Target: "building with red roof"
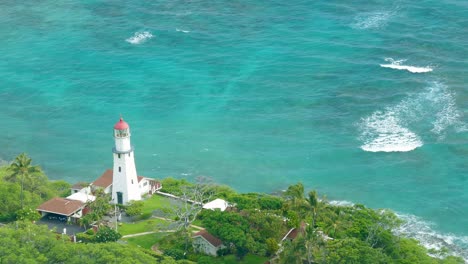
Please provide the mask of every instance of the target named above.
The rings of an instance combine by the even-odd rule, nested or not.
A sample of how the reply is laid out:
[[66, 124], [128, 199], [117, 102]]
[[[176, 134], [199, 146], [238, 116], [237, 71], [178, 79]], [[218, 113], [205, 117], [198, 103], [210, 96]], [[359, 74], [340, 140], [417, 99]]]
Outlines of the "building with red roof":
[[205, 230], [201, 230], [192, 236], [193, 240], [193, 242], [192, 240], [194, 250], [208, 255], [216, 256], [218, 255], [217, 251], [225, 247], [222, 241]]
[[55, 197], [45, 202], [38, 207], [37, 211], [43, 216], [50, 214], [56, 216], [67, 217], [67, 220], [75, 220], [81, 218], [83, 209], [86, 204], [80, 201], [67, 199], [59, 197]]

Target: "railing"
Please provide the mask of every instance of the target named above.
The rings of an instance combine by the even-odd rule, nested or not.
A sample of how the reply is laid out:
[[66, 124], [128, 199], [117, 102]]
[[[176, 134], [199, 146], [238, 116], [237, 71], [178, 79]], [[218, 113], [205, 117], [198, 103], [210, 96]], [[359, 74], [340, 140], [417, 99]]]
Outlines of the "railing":
[[123, 151], [117, 150], [114, 146], [112, 149], [113, 153], [120, 154], [126, 154], [134, 151], [134, 147], [132, 146], [130, 146], [130, 150]]

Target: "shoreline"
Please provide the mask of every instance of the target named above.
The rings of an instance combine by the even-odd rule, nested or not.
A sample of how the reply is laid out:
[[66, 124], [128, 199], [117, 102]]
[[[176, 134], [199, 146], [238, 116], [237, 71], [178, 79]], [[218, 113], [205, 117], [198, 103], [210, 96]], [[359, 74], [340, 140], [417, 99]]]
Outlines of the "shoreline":
[[[428, 221], [414, 214], [401, 213], [389, 208], [385, 208], [394, 213], [400, 219], [404, 221], [404, 223], [394, 231], [395, 235], [414, 239], [418, 240], [421, 245], [430, 251], [433, 250], [439, 250], [443, 248], [447, 248], [451, 254], [461, 257], [468, 263], [468, 236], [459, 235], [455, 233], [444, 232], [434, 229], [435, 224]], [[267, 194], [277, 196], [281, 196], [281, 193], [285, 190], [278, 190], [270, 192], [255, 191], [253, 192], [245, 192], [237, 190], [226, 184], [215, 184], [221, 186], [226, 186], [232, 189], [238, 193], [252, 193]], [[329, 200], [328, 203], [334, 206], [352, 206], [356, 203], [346, 200]], [[70, 182], [69, 180], [57, 179], [48, 179], [52, 182], [61, 181], [65, 181], [71, 186], [80, 181]], [[6, 166], [12, 162], [0, 160], [0, 167]], [[439, 258], [443, 257], [436, 254], [427, 253], [428, 255]], [[175, 179], [179, 180], [183, 179], [188, 181], [187, 177], [178, 177]], [[163, 179], [172, 177], [164, 177]]]

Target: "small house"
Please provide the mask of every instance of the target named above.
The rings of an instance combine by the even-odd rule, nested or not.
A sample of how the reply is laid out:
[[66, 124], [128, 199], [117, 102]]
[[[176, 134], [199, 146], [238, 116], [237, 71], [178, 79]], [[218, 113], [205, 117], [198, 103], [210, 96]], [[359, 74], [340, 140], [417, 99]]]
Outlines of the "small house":
[[216, 256], [218, 255], [217, 251], [225, 247], [221, 240], [209, 233], [205, 230], [202, 230], [193, 235], [193, 247], [195, 251], [209, 255]]
[[83, 213], [82, 212], [86, 204], [80, 201], [74, 200], [65, 199], [65, 198], [56, 197], [49, 200], [40, 205], [37, 210], [43, 217], [48, 215], [50, 219], [60, 220], [65, 222], [66, 221], [70, 221], [75, 222], [82, 217]]

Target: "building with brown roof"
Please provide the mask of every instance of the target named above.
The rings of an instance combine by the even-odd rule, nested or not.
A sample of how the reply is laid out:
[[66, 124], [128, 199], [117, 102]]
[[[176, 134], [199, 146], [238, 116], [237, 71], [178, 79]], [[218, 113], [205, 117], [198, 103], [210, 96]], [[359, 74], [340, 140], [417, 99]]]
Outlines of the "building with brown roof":
[[111, 190], [113, 178], [113, 170], [109, 169], [107, 169], [102, 175], [93, 182], [92, 181], [91, 186], [93, 190], [94, 191], [99, 188], [104, 190], [104, 193], [111, 193], [112, 189]]
[[192, 236], [193, 240], [192, 244], [195, 251], [203, 253], [208, 255], [217, 256], [217, 253], [219, 249], [225, 248], [221, 240], [217, 238], [205, 230], [201, 230]]
[[[113, 173], [113, 169], [108, 169], [97, 179], [91, 183], [91, 187], [94, 192], [97, 189], [103, 189], [105, 194], [113, 192], [112, 191]], [[137, 176], [137, 180], [139, 185], [138, 188], [140, 191], [140, 195], [144, 195], [148, 193], [153, 194], [157, 191], [162, 188], [160, 182], [153, 179], [141, 176]]]
[[58, 197], [55, 197], [45, 202], [38, 207], [37, 211], [43, 216], [49, 215], [67, 217], [68, 219], [75, 220], [82, 217], [82, 211], [86, 204], [80, 201], [67, 199]]
[[300, 234], [304, 234], [306, 230], [306, 223], [302, 222], [301, 223], [299, 228], [291, 228], [286, 234], [281, 241], [288, 240], [292, 241]]

